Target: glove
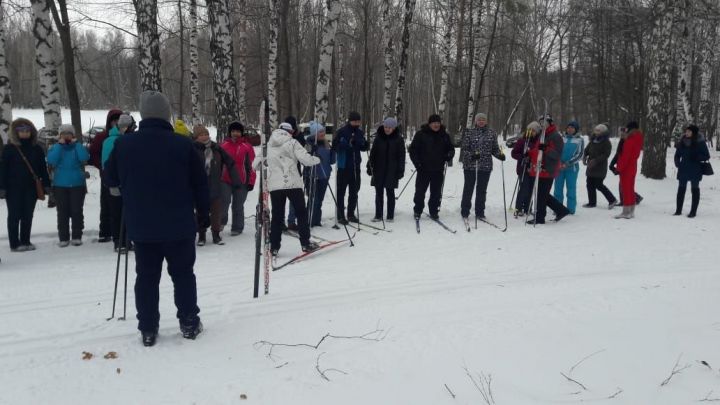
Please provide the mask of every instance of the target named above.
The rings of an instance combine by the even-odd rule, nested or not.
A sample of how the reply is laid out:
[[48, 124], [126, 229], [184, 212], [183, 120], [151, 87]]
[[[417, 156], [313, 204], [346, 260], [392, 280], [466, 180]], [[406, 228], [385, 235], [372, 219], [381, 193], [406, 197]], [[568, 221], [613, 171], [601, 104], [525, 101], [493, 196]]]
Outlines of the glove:
[[119, 188], [115, 187], [110, 187], [110, 192], [111, 196], [115, 197], [119, 197], [121, 196], [121, 192]]
[[206, 215], [202, 215], [198, 216], [198, 224], [199, 228], [204, 229], [206, 229], [210, 227], [211, 223], [209, 214], [204, 214]]
[[619, 176], [619, 173], [616, 167], [614, 166], [612, 166], [609, 168], [612, 173], [617, 176], [618, 174]]
[[506, 156], [505, 154], [501, 154], [499, 158], [499, 160], [504, 162], [506, 160]]
[[474, 152], [471, 156], [471, 159], [475, 161], [479, 160], [481, 158], [481, 154], [478, 150], [478, 152]]
[[254, 185], [252, 184], [248, 184], [247, 186], [248, 192], [253, 191], [254, 187]]
[[0, 189], [0, 199], [5, 199], [6, 197], [6, 190], [2, 189]]
[[541, 151], [545, 151], [547, 148], [547, 144], [542, 143], [540, 144], [539, 145], [539, 150]]

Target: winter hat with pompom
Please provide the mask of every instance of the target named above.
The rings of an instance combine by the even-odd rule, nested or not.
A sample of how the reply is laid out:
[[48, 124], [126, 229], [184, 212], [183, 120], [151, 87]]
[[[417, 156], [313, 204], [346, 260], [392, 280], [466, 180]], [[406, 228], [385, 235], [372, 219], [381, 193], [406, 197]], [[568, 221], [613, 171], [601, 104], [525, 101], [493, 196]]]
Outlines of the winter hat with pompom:
[[58, 135], [69, 134], [75, 135], [75, 131], [74, 127], [70, 124], [63, 124], [58, 127]]

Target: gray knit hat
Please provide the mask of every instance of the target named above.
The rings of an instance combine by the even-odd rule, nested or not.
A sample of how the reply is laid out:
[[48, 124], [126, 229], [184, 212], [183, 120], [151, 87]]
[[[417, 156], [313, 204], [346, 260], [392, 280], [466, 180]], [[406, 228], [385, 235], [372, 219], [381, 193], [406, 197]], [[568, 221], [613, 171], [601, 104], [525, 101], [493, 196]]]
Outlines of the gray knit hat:
[[527, 125], [527, 129], [532, 130], [537, 134], [541, 133], [542, 131], [542, 127], [539, 122], [535, 121], [532, 122]]
[[134, 119], [128, 114], [123, 113], [125, 114], [120, 115], [117, 125], [118, 128], [124, 128], [126, 129], [133, 125]]
[[599, 124], [595, 126], [593, 132], [599, 135], [602, 135], [609, 134], [609, 130], [607, 126], [603, 124]]
[[75, 135], [75, 129], [73, 125], [69, 124], [61, 124], [58, 128], [58, 135], [66, 134], [70, 134]]
[[478, 119], [483, 119], [487, 121], [488, 117], [487, 118], [487, 114], [483, 113], [479, 113], [475, 115], [475, 121], [480, 120]]
[[171, 116], [171, 107], [168, 98], [163, 93], [156, 91], [148, 90], [141, 93], [140, 98], [139, 110], [140, 110], [141, 119], [149, 119], [151, 118], [162, 119], [170, 122]]
[[391, 117], [387, 117], [383, 122], [383, 127], [388, 128], [393, 128], [393, 129], [398, 127], [398, 122], [395, 118]]

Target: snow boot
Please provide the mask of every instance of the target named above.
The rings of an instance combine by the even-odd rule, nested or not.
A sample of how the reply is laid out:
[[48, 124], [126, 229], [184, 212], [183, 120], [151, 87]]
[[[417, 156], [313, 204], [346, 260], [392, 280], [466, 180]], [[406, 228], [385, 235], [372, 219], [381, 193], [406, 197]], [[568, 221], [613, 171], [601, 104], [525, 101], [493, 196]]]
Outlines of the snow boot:
[[62, 248], [68, 247], [70, 244], [70, 242], [68, 241], [60, 241], [58, 244], [59, 247]]
[[347, 225], [349, 224], [348, 220], [344, 217], [339, 217], [341, 218], [338, 218], [337, 222], [342, 225]]
[[615, 216], [614, 218], [617, 219], [629, 219], [633, 218], [632, 208], [635, 206], [623, 206], [623, 210], [621, 214]]
[[155, 345], [157, 339], [158, 333], [157, 329], [152, 331], [141, 331], [141, 336], [142, 342], [145, 347], [151, 347]]
[[677, 191], [676, 200], [676, 210], [674, 214], [672, 215], [677, 216], [678, 216], [682, 214], [682, 210], [686, 191], [686, 187], [679, 187]]
[[311, 242], [313, 241], [309, 242], [305, 245], [302, 246], [302, 251], [306, 253], [309, 253], [315, 251], [319, 249], [319, 245], [315, 242]]
[[213, 244], [219, 245], [223, 245], [225, 244], [222, 239], [219, 232], [214, 232], [213, 230], [212, 235]]
[[198, 335], [203, 331], [203, 326], [202, 322], [198, 319], [196, 323], [181, 324], [180, 326], [181, 332], [184, 338], [187, 339], [195, 340]]
[[696, 216], [700, 198], [700, 189], [698, 188], [691, 188], [692, 198], [691, 206], [691, 210], [689, 214], [688, 213], [688, 218], [693, 218]]
[[26, 245], [25, 246], [26, 251], [35, 251], [36, 249], [35, 245], [34, 245], [31, 243], [30, 243]]
[[107, 243], [112, 241], [112, 238], [109, 236], [98, 237], [98, 243]]
[[554, 219], [554, 222], [558, 222], [560, 221], [567, 216], [571, 214], [569, 210], [566, 210], [556, 215]]
[[350, 222], [354, 223], [358, 223], [360, 222], [358, 218], [355, 215], [351, 214], [347, 216], [347, 220]]
[[[439, 220], [439, 214], [437, 213], [431, 213], [430, 216], [431, 219], [435, 220]], [[479, 217], [478, 219], [480, 219]]]
[[619, 205], [619, 202], [617, 200], [610, 202], [608, 205], [608, 210], [611, 210], [615, 208], [615, 207]]
[[373, 218], [372, 218], [371, 222], [375, 223], [382, 222], [382, 218], [377, 216]]
[[198, 237], [197, 246], [201, 247], [206, 245], [206, 232], [204, 231], [202, 231], [198, 233]]
[[287, 230], [292, 231], [298, 231], [298, 225], [295, 223], [288, 223], [287, 228]]
[[83, 245], [83, 243], [82, 239], [72, 239], [70, 242], [72, 246], [78, 247]]

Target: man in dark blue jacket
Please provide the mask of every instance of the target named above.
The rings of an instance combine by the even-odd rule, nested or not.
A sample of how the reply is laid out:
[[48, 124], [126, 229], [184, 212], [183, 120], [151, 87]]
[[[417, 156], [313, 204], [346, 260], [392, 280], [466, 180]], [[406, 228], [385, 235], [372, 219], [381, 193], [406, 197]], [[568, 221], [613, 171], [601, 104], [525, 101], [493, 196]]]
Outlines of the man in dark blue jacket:
[[129, 239], [135, 243], [136, 273], [135, 289], [137, 316], [144, 346], [151, 346], [155, 344], [159, 323], [159, 285], [164, 259], [168, 264], [168, 270], [174, 285], [174, 297], [181, 331], [185, 338], [193, 339], [203, 330], [198, 314], [196, 280], [193, 270], [195, 259], [196, 209], [199, 226], [206, 229], [209, 225], [209, 190], [203, 162], [195, 150], [189, 138], [176, 135], [170, 122], [171, 111], [168, 99], [160, 92], [144, 91], [140, 99], [141, 126], [138, 131], [120, 138], [106, 164], [104, 173], [106, 183], [115, 194], [121, 193], [123, 197], [124, 220]]
[[[332, 151], [336, 152], [337, 160], [337, 212], [338, 222], [347, 225], [348, 221], [356, 223], [360, 221], [355, 214], [358, 202], [358, 194], [361, 182], [361, 151], [368, 151], [368, 144], [361, 127], [361, 117], [358, 112], [350, 111], [348, 118], [348, 123], [336, 132], [332, 145]], [[345, 192], [349, 189], [346, 220], [345, 214]]]

